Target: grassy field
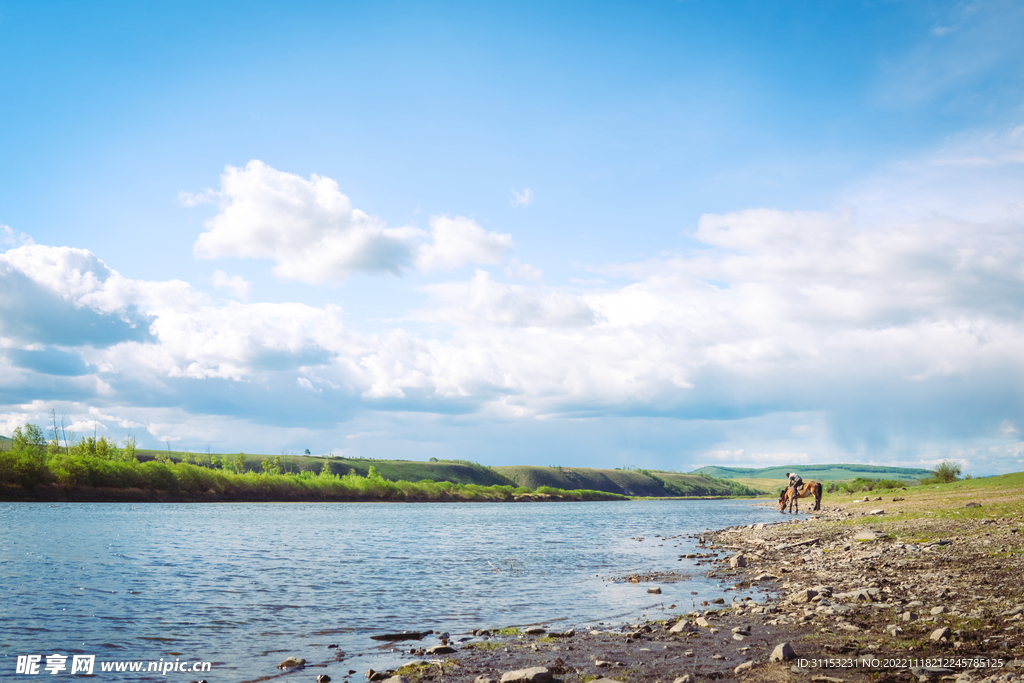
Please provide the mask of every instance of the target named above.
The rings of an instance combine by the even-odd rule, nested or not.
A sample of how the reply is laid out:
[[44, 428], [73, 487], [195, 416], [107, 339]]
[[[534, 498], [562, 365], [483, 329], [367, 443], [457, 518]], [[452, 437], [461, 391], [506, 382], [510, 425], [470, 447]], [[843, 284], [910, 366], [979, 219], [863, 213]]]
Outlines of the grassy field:
[[[837, 492], [823, 496], [823, 506], [833, 501], [851, 505], [852, 510], [862, 506], [864, 510], [885, 509], [885, 518], [858, 518], [852, 523], [862, 523], [873, 520], [884, 521], [899, 513], [899, 520], [919, 518], [951, 519], [1024, 518], [1024, 471], [1000, 476], [958, 481], [946, 484], [933, 484], [896, 489], [848, 494]], [[981, 507], [965, 508], [968, 502], [980, 503]], [[893, 498], [903, 498], [899, 502]]]
[[730, 479], [748, 487], [762, 491], [767, 495], [776, 496], [778, 491], [788, 485], [788, 480], [784, 478], [776, 479], [738, 477]]
[[916, 468], [902, 468], [855, 464], [823, 464], [821, 465], [796, 465], [761, 468], [747, 468], [708, 466], [697, 469], [694, 473], [703, 473], [718, 478], [742, 480], [761, 479], [786, 479], [786, 472], [797, 471], [804, 480], [833, 481], [844, 481], [860, 477], [881, 479], [912, 480], [927, 478], [932, 473], [928, 470]]
[[549, 486], [568, 490], [579, 489], [588, 489], [641, 497], [687, 497], [753, 495], [757, 493], [735, 482], [698, 475], [645, 470], [615, 470], [583, 468], [524, 466], [500, 466], [492, 469], [513, 481], [515, 485], [528, 487]]

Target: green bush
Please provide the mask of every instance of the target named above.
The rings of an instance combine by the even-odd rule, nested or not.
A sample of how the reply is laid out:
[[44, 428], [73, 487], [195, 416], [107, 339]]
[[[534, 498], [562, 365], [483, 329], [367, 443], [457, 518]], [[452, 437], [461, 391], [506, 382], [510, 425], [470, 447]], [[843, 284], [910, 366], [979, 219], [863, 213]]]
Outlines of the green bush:
[[960, 464], [952, 460], [944, 460], [933, 471], [934, 478], [941, 483], [950, 483], [958, 480], [962, 472]]

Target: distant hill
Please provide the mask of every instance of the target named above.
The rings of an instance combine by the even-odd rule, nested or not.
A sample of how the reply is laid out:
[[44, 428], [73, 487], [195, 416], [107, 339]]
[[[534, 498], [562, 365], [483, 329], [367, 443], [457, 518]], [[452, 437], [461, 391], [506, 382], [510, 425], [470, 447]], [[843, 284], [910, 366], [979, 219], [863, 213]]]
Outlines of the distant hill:
[[13, 440], [8, 437], [0, 436], [0, 451], [6, 451], [11, 449], [12, 447]]
[[[694, 497], [758, 495], [772, 490], [772, 484], [761, 485], [734, 481], [735, 477], [716, 478], [712, 475], [697, 473], [687, 474], [645, 470], [605, 470], [589, 468], [522, 466], [506, 466], [490, 467], [466, 460], [443, 460], [429, 461], [352, 459], [332, 456], [312, 456], [244, 454], [245, 469], [261, 473], [263, 460], [273, 461], [279, 457], [283, 473], [320, 472], [326, 463], [333, 474], [344, 475], [352, 471], [365, 477], [372, 466], [385, 480], [417, 482], [427, 480], [486, 486], [500, 485], [525, 486], [530, 488], [549, 487], [573, 491], [588, 490], [642, 497]], [[138, 449], [135, 456], [141, 462], [168, 457], [175, 461], [186, 461], [209, 466], [211, 459], [234, 461], [237, 454], [214, 454], [147, 449]], [[0, 450], [9, 450], [11, 440], [0, 436]]]
[[[393, 481], [401, 480], [415, 482], [426, 479], [464, 484], [474, 484], [483, 486], [508, 485], [513, 483], [493, 469], [470, 461], [459, 460], [430, 462], [395, 460], [352, 459], [340, 457], [296, 456], [280, 456], [284, 473], [298, 473], [304, 471], [319, 473], [326, 460], [333, 474], [344, 475], [353, 470], [361, 476], [366, 476], [371, 466], [384, 478]], [[142, 462], [169, 455], [174, 461], [180, 461], [186, 457], [194, 462], [208, 464], [211, 456], [204, 453], [169, 452], [152, 449], [139, 449], [136, 456]], [[278, 456], [262, 454], [245, 454], [246, 469], [261, 472], [263, 459], [272, 461]], [[211, 454], [219, 460], [236, 458], [235, 454]]]
[[755, 495], [758, 491], [737, 483], [698, 474], [683, 474], [644, 470], [611, 470], [583, 468], [526, 466], [497, 466], [492, 469], [512, 480], [517, 486], [525, 486], [535, 489], [541, 486], [547, 486], [569, 490], [587, 489], [634, 496], [663, 497]]
[[708, 466], [695, 470], [692, 474], [707, 474], [714, 477], [726, 479], [768, 479], [785, 480], [787, 472], [798, 472], [803, 479], [816, 479], [837, 481], [854, 479], [860, 477], [879, 479], [913, 480], [931, 476], [931, 472], [925, 469], [892, 467], [856, 464], [823, 464], [819, 465], [796, 465], [760, 468], [747, 468]]

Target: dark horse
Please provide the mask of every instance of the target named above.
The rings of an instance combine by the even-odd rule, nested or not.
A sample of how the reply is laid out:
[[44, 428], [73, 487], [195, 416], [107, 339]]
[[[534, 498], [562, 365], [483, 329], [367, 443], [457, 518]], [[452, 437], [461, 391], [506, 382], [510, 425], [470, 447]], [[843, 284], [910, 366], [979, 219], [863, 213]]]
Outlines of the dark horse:
[[794, 498], [792, 487], [786, 487], [780, 494], [779, 500], [780, 506], [780, 512], [785, 513], [787, 503], [789, 504], [791, 514], [795, 505], [798, 514], [799, 510], [798, 498], [803, 498], [813, 496], [815, 500], [814, 511], [820, 510], [820, 505], [823, 491], [823, 487], [821, 483], [814, 481], [808, 481], [798, 487], [798, 495]]

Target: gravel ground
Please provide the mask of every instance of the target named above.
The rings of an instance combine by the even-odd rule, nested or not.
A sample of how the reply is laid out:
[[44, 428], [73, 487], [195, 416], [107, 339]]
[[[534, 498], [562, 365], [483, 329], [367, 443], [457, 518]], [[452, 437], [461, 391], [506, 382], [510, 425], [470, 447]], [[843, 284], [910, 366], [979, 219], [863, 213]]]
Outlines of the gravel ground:
[[[371, 676], [392, 683], [430, 681], [458, 683], [513, 682], [517, 681], [579, 683], [605, 678], [628, 683], [680, 683], [705, 680], [778, 681], [955, 681], [966, 683], [1020, 680], [1024, 662], [1024, 537], [1024, 521], [1019, 517], [985, 517], [987, 510], [1023, 500], [1021, 491], [1001, 491], [984, 499], [984, 509], [966, 505], [975, 501], [969, 492], [916, 493], [903, 501], [898, 489], [879, 496], [826, 503], [814, 516], [716, 531], [703, 536], [704, 550], [691, 559], [723, 583], [765, 590], [767, 600], [700, 605], [700, 611], [679, 613], [668, 620], [568, 632], [453, 634], [452, 652], [412, 649], [405, 652], [420, 662]], [[672, 577], [652, 574], [643, 578], [668, 582]]]

